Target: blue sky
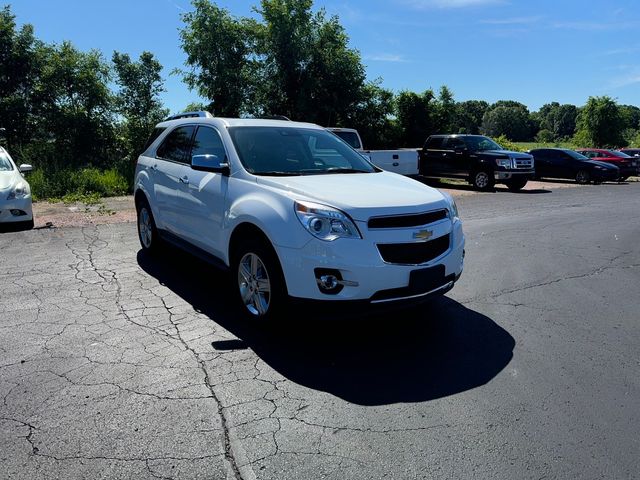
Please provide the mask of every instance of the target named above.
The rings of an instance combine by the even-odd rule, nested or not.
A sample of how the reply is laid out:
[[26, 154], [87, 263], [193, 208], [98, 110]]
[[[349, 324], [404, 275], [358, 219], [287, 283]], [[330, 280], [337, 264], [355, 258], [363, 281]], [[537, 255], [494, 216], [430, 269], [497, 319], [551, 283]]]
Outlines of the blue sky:
[[[360, 51], [370, 79], [382, 77], [384, 86], [395, 91], [406, 89], [419, 92], [445, 84], [453, 90], [457, 100], [482, 99], [492, 102], [501, 99], [519, 100], [533, 109], [552, 101], [582, 105], [590, 95], [609, 95], [621, 102], [640, 106], [640, 0], [315, 0], [315, 7], [339, 16], [350, 37], [352, 47]], [[49, 42], [71, 41], [81, 49], [98, 48], [109, 58], [114, 49], [137, 57], [144, 49], [154, 52], [165, 67], [166, 90], [163, 100], [172, 111], [177, 111], [198, 98], [170, 71], [183, 65], [184, 55], [179, 45], [180, 14], [191, 8], [189, 0], [13, 0], [11, 5], [19, 23], [33, 23], [39, 38]], [[259, 0], [219, 0], [216, 4], [228, 8], [235, 16], [252, 15], [252, 8]]]

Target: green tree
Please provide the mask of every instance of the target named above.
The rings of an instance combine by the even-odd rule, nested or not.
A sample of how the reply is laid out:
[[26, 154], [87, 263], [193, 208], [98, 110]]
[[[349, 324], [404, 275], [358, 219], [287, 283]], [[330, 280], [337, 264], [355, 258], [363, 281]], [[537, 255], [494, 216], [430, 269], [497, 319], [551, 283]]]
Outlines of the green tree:
[[380, 86], [381, 80], [365, 83], [361, 88], [352, 107], [339, 118], [336, 125], [345, 127], [354, 128], [359, 132], [365, 148], [370, 149], [380, 149], [397, 147], [398, 137], [397, 124], [392, 117], [394, 110], [394, 96], [391, 91]]
[[468, 100], [470, 101], [461, 102], [456, 105], [456, 114], [455, 125], [459, 133], [475, 134], [479, 134], [482, 123], [483, 117], [490, 105], [485, 101], [475, 100]]
[[15, 18], [8, 5], [0, 11], [0, 127], [5, 129], [4, 135], [8, 146], [16, 155], [16, 150], [27, 143], [30, 139], [33, 132], [32, 112], [33, 106], [33, 93], [42, 68], [42, 61], [40, 53], [41, 43], [35, 38], [33, 27], [27, 23], [17, 30]]
[[132, 61], [128, 54], [114, 52], [112, 58], [116, 80], [119, 90], [116, 99], [118, 110], [124, 120], [122, 127], [124, 134], [125, 151], [129, 159], [133, 160], [140, 154], [147, 138], [155, 125], [167, 116], [168, 110], [164, 109], [158, 95], [164, 91], [163, 80], [161, 76], [162, 66], [151, 52], [143, 52], [140, 56], [138, 61]]
[[622, 135], [624, 124], [624, 119], [620, 109], [616, 102], [611, 98], [607, 96], [600, 97], [590, 97], [578, 116], [576, 138], [576, 143], [582, 146], [597, 147], [618, 147], [625, 146], [626, 142]]
[[445, 133], [454, 133], [458, 131], [459, 127], [456, 123], [456, 104], [453, 93], [447, 86], [442, 86], [440, 89], [437, 100], [437, 123], [439, 131]]
[[396, 98], [396, 111], [399, 133], [399, 139], [402, 145], [407, 146], [422, 146], [428, 136], [435, 133], [448, 133], [439, 129], [438, 118], [438, 107], [433, 90], [429, 89], [420, 95], [413, 92], [405, 91], [400, 92]]
[[38, 127], [37, 133], [39, 141], [32, 145], [36, 149], [35, 161], [48, 168], [86, 165], [107, 166], [114, 155], [115, 141], [113, 110], [114, 104], [112, 95], [108, 87], [110, 76], [109, 66], [98, 51], [81, 52], [68, 42], [58, 45], [42, 47], [41, 52], [44, 62], [42, 72], [34, 89], [35, 117]]
[[349, 48], [346, 32], [335, 16], [328, 18], [323, 10], [312, 12], [313, 0], [262, 0], [260, 9], [255, 10], [262, 16], [263, 22], [258, 39], [258, 56], [263, 59], [260, 68], [262, 80], [257, 88], [259, 108], [266, 113], [286, 115], [290, 118], [311, 121], [325, 125], [330, 125], [356, 105], [366, 79], [359, 52]]
[[578, 110], [576, 106], [569, 104], [561, 105], [557, 102], [543, 105], [534, 115], [541, 130], [545, 130], [552, 133], [553, 138], [551, 141], [559, 141], [571, 137], [575, 132]]
[[527, 141], [532, 139], [535, 128], [529, 111], [527, 107], [519, 102], [509, 101], [501, 101], [496, 103], [483, 115], [482, 132], [485, 134], [493, 137], [497, 137], [503, 135], [513, 141]]
[[254, 73], [252, 59], [255, 55], [255, 40], [260, 27], [257, 23], [247, 19], [238, 19], [230, 15], [228, 10], [221, 8], [207, 0], [193, 0], [194, 11], [183, 14], [182, 19], [185, 25], [180, 31], [181, 45], [187, 56], [186, 65], [189, 69], [181, 73], [186, 84], [197, 91], [199, 95], [211, 101], [213, 113], [219, 116], [237, 117], [245, 110], [253, 89], [259, 82]]

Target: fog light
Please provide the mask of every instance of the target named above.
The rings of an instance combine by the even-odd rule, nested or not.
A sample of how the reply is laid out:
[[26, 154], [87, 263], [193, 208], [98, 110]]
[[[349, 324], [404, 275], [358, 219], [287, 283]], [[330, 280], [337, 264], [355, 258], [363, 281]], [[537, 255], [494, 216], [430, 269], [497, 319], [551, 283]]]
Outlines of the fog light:
[[338, 294], [344, 287], [342, 283], [342, 276], [339, 270], [333, 269], [328, 269], [316, 268], [314, 271], [319, 290], [323, 293], [333, 295]]
[[23, 211], [18, 209], [11, 209], [10, 211], [13, 216], [22, 216], [26, 215], [26, 212]]

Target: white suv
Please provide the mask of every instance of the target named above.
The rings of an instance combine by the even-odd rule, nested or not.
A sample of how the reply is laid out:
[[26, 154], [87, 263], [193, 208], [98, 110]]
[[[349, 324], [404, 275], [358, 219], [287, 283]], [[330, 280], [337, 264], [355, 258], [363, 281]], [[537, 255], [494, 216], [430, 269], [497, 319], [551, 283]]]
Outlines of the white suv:
[[135, 176], [135, 199], [138, 215], [138, 231], [143, 250], [155, 250], [163, 240], [224, 268], [230, 268], [246, 315], [250, 317], [271, 318], [293, 297], [312, 300], [359, 301], [378, 303], [421, 299], [450, 290], [462, 273], [465, 241], [456, 205], [450, 196], [414, 180], [376, 168], [341, 139], [317, 125], [276, 120], [214, 118], [206, 112], [178, 115], [158, 125], [138, 161]]

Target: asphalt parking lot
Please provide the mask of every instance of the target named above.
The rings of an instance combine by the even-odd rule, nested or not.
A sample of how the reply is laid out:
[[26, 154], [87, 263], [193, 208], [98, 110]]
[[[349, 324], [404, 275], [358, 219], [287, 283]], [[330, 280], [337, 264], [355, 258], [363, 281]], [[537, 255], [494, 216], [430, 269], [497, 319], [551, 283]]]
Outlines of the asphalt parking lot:
[[545, 479], [631, 479], [640, 477], [640, 183], [459, 196], [458, 203], [467, 236], [467, 261], [463, 278], [447, 296], [423, 307], [350, 319], [302, 310], [295, 321], [267, 330], [239, 322], [228, 276], [174, 250], [155, 260], [140, 253], [133, 222], [0, 233], [0, 479], [114, 478], [291, 479], [435, 479], [446, 478]]

